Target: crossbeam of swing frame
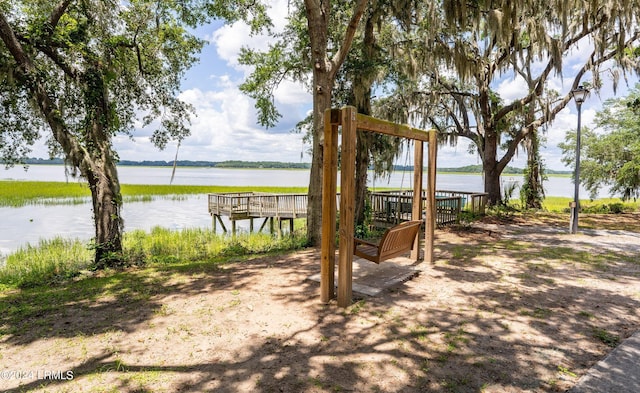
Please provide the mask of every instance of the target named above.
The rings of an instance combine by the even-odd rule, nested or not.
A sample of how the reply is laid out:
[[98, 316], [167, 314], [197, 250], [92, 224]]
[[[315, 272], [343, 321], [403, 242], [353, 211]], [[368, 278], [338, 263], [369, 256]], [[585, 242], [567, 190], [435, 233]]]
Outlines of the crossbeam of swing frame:
[[[348, 106], [341, 109], [328, 109], [324, 115], [323, 193], [322, 206], [321, 275], [321, 301], [327, 303], [335, 297], [335, 225], [337, 209], [336, 201], [338, 156], [338, 130], [342, 126], [341, 166], [340, 187], [341, 191], [340, 206], [338, 265], [338, 306], [347, 307], [351, 302], [352, 298], [355, 186], [355, 157], [357, 130], [370, 131], [414, 140], [414, 189], [412, 207], [413, 217], [422, 217], [422, 179], [424, 142], [428, 142], [428, 168], [424, 256], [425, 261], [433, 262], [435, 219], [435, 185], [437, 144], [435, 130], [426, 131], [357, 113], [354, 107]], [[416, 236], [416, 244], [412, 252], [411, 258], [417, 261], [419, 257], [419, 238]]]

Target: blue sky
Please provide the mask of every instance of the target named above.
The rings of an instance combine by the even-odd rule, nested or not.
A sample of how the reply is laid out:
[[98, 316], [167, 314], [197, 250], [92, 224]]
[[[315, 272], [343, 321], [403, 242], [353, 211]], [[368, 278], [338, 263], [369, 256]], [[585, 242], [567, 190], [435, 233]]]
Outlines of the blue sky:
[[[242, 45], [265, 50], [271, 38], [264, 36], [250, 36], [248, 27], [242, 23], [226, 26], [218, 22], [198, 29], [197, 34], [209, 42], [201, 54], [201, 61], [189, 71], [183, 85], [182, 98], [195, 106], [197, 116], [193, 118], [191, 127], [192, 135], [183, 142], [178, 155], [179, 159], [217, 161], [227, 160], [309, 162], [310, 158], [306, 152], [309, 147], [302, 144], [302, 135], [291, 132], [295, 124], [307, 115], [312, 103], [312, 96], [300, 86], [289, 82], [282, 83], [275, 95], [276, 104], [283, 117], [277, 126], [271, 129], [266, 129], [257, 124], [253, 101], [237, 89], [251, 69], [237, 64], [238, 53]], [[170, 144], [164, 151], [160, 151], [149, 142], [149, 130], [138, 130], [133, 139], [126, 136], [117, 137], [113, 142], [122, 160], [173, 160], [176, 150], [176, 143]], [[566, 169], [560, 160], [561, 155], [557, 145], [564, 140], [565, 131], [577, 127], [577, 109], [572, 101], [557, 117], [545, 134], [547, 142], [541, 153], [549, 169]], [[444, 146], [438, 149], [438, 167], [454, 167], [481, 163], [476, 155], [468, 153], [468, 142], [462, 138], [456, 147]], [[565, 77], [556, 76], [548, 85], [564, 94], [570, 89], [576, 64], [582, 64], [588, 50], [577, 50], [565, 59]], [[611, 87], [607, 86], [599, 95], [591, 94], [583, 106], [582, 125], [590, 126], [605, 99], [613, 95]], [[521, 80], [506, 76], [495, 87], [503, 99], [508, 101], [520, 97], [526, 87]], [[283, 28], [285, 22], [283, 16], [287, 14], [287, 0], [278, 0], [271, 3], [276, 32]], [[525, 152], [520, 152], [511, 165], [518, 167], [525, 167]], [[41, 146], [33, 155], [46, 157], [46, 153]], [[618, 94], [627, 90], [622, 82]], [[403, 156], [401, 164], [408, 160]]]
[[[192, 135], [181, 144], [178, 157], [182, 159], [215, 161], [234, 160], [260, 161], [265, 160], [295, 162], [310, 162], [310, 157], [300, 155], [308, 148], [302, 145], [302, 135], [292, 133], [295, 124], [306, 116], [311, 106], [311, 95], [293, 83], [283, 83], [276, 93], [276, 103], [283, 116], [275, 128], [266, 129], [257, 124], [254, 102], [237, 89], [251, 70], [236, 63], [240, 47], [266, 48], [270, 38], [265, 36], [251, 36], [249, 28], [240, 22], [229, 27], [217, 22], [197, 30], [197, 34], [209, 42], [201, 54], [201, 61], [189, 71], [183, 83], [182, 98], [196, 107], [196, 116], [192, 120], [191, 131]], [[115, 139], [116, 149], [122, 159], [139, 160], [174, 160], [176, 144], [169, 145], [165, 151], [159, 151], [148, 142], [148, 131], [136, 132], [133, 142], [125, 136]], [[277, 15], [286, 15], [287, 1], [272, 2], [272, 14]], [[284, 19], [274, 17], [276, 31], [283, 27]]]

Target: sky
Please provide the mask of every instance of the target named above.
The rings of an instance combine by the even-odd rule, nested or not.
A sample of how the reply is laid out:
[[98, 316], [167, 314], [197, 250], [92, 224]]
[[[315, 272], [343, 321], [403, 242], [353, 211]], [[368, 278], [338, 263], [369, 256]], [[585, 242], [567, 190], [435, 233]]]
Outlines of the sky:
[[[241, 92], [238, 87], [251, 72], [250, 68], [238, 64], [237, 59], [240, 48], [244, 46], [260, 49], [266, 49], [271, 38], [263, 35], [251, 36], [249, 27], [241, 23], [227, 25], [217, 22], [197, 29], [196, 34], [208, 42], [200, 56], [201, 61], [188, 72], [183, 83], [182, 99], [194, 105], [196, 114], [191, 123], [191, 136], [182, 142], [177, 159], [192, 160], [217, 161], [236, 160], [259, 161], [310, 162], [309, 147], [303, 144], [302, 135], [292, 132], [297, 122], [306, 117], [312, 107], [312, 96], [303, 87], [290, 82], [284, 82], [275, 93], [275, 104], [283, 116], [275, 127], [266, 129], [258, 124], [253, 100]], [[113, 142], [122, 160], [157, 160], [172, 161], [176, 153], [176, 143], [169, 144], [165, 150], [160, 151], [149, 142], [151, 130], [137, 128], [133, 138], [118, 135]], [[541, 152], [547, 169], [570, 170], [561, 161], [561, 153], [557, 145], [563, 141], [566, 130], [575, 130], [577, 123], [577, 109], [572, 101], [557, 117], [545, 133], [546, 143]], [[468, 141], [461, 139], [457, 146], [441, 146], [438, 151], [437, 167], [456, 167], [481, 163], [477, 155], [468, 153]], [[553, 77], [548, 85], [564, 94], [570, 89], [576, 64], [582, 64], [588, 50], [582, 49], [568, 55], [565, 61], [565, 77]], [[591, 94], [582, 107], [582, 126], [591, 126], [597, 111], [601, 109], [605, 99], [614, 96], [611, 87], [607, 85], [599, 95]], [[520, 97], [526, 87], [521, 79], [506, 76], [494, 86], [500, 95], [506, 102]], [[284, 26], [288, 2], [284, 0], [271, 1], [271, 14], [275, 23], [274, 31], [281, 31]], [[526, 164], [526, 153], [522, 150], [509, 166], [523, 168]], [[33, 151], [35, 156], [47, 157], [46, 150], [41, 146]], [[403, 165], [413, 157], [403, 157], [398, 163]], [[617, 95], [626, 90], [622, 82]]]

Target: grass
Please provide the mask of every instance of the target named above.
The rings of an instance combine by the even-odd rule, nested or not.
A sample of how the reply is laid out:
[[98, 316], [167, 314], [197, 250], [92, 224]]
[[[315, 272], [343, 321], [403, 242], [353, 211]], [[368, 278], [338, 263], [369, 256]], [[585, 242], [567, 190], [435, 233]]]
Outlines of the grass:
[[[580, 200], [581, 206], [583, 212], [602, 213], [631, 212], [640, 210], [640, 201], [628, 201], [624, 202], [618, 198], [601, 198], [603, 199], [591, 200]], [[543, 204], [543, 208], [545, 211], [558, 213], [569, 213], [569, 205], [573, 200], [573, 198], [565, 197], [545, 197]]]
[[620, 341], [620, 337], [607, 331], [607, 330], [600, 328], [593, 328], [593, 336], [604, 344], [610, 347], [614, 348], [618, 345]]
[[[91, 195], [87, 184], [83, 182], [59, 182], [0, 180], [0, 207], [20, 207], [32, 204], [74, 204], [87, 202]], [[306, 193], [307, 189], [303, 187], [257, 187], [235, 186], [204, 186], [182, 185], [133, 185], [125, 184], [120, 187], [125, 202], [142, 201], [150, 201], [157, 197], [179, 198], [185, 195], [234, 192], [246, 191], [251, 192], [278, 193]]]
[[7, 258], [5, 267], [0, 270], [0, 287], [30, 287], [45, 284], [50, 284], [73, 277], [91, 264], [93, 253], [87, 246], [76, 240], [69, 240], [58, 237], [50, 240], [41, 240], [37, 246], [28, 245], [11, 254]]
[[[124, 254], [129, 266], [157, 266], [170, 265], [176, 269], [196, 263], [209, 263], [218, 264], [233, 260], [240, 260], [259, 254], [273, 254], [301, 248], [307, 242], [301, 231], [294, 232], [293, 236], [286, 236], [279, 239], [264, 233], [240, 234], [234, 237], [215, 234], [212, 230], [196, 228], [177, 231], [156, 227], [149, 233], [139, 230], [125, 233], [123, 241]], [[94, 251], [87, 245], [77, 240], [68, 240], [57, 238], [51, 240], [44, 240], [35, 246], [27, 246], [8, 256], [6, 260], [6, 266], [0, 270], [0, 289], [27, 288], [43, 285], [54, 285], [89, 272], [92, 266]]]

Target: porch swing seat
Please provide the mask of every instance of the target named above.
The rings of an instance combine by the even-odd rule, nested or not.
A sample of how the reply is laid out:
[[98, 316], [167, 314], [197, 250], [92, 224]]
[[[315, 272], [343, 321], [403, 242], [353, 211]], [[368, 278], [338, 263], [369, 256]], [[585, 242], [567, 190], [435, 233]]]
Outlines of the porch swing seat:
[[421, 220], [415, 220], [401, 223], [386, 230], [378, 243], [370, 242], [362, 239], [354, 238], [354, 255], [374, 262], [379, 263], [385, 260], [399, 256], [413, 249], [415, 239], [419, 232], [422, 222]]

